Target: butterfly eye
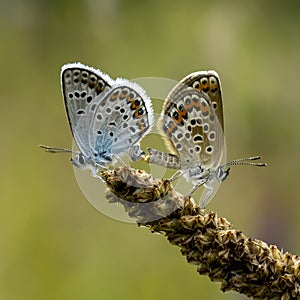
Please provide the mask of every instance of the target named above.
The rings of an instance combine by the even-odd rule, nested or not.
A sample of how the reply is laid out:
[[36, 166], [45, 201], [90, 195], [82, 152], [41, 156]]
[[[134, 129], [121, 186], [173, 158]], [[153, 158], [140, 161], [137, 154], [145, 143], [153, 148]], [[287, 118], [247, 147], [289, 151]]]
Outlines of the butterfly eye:
[[81, 152], [78, 156], [78, 160], [81, 165], [84, 165], [85, 164], [85, 160], [83, 155]]

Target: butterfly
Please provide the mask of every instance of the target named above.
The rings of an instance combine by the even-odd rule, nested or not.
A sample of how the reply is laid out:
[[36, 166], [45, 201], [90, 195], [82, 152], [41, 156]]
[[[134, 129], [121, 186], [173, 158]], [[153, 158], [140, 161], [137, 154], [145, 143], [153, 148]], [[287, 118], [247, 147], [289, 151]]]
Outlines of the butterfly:
[[190, 74], [177, 83], [170, 92], [165, 100], [159, 121], [158, 126], [164, 138], [166, 145], [172, 153], [165, 153], [152, 148], [148, 148], [149, 154], [146, 158], [147, 162], [157, 164], [166, 167], [178, 170], [169, 180], [174, 180], [182, 176], [194, 185], [187, 196], [189, 197], [203, 184], [205, 188], [200, 199], [200, 204], [201, 208], [205, 208], [229, 173], [230, 166], [235, 165], [243, 165], [266, 166], [265, 163], [252, 162], [261, 158], [258, 156], [234, 160], [226, 163], [226, 147], [224, 135], [224, 123], [222, 97], [220, 78], [215, 71], [198, 71]]
[[[108, 75], [91, 67], [78, 63], [71, 63], [63, 66], [61, 72], [61, 85], [66, 112], [73, 137], [80, 151], [75, 153], [75, 157], [72, 160], [74, 166], [84, 169], [90, 169], [93, 176], [98, 177], [97, 173], [100, 168], [106, 168], [118, 161], [122, 161], [120, 157], [123, 153], [128, 153], [130, 159], [134, 161], [140, 159], [144, 154], [139, 145], [140, 140], [150, 131], [154, 120], [152, 104], [150, 99], [142, 87], [136, 83], [120, 78], [114, 80]], [[70, 150], [40, 145], [44, 149], [49, 152], [55, 153], [60, 152], [74, 152]]]

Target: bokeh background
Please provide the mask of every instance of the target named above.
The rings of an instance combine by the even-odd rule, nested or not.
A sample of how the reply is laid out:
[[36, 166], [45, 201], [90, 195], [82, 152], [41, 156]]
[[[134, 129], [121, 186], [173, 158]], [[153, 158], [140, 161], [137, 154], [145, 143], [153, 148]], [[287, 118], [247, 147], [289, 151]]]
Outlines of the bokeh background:
[[230, 177], [225, 181], [208, 208], [225, 217], [246, 234], [266, 241], [295, 254], [300, 254], [299, 232], [300, 228], [299, 174], [300, 124], [300, 1], [243, 0], [237, 1], [123, 0], [64, 0], [0, 0], [0, 30], [1, 34], [0, 63], [1, 108], [0, 113], [1, 160], [0, 185], [0, 299], [172, 299], [247, 299], [234, 293], [221, 293], [218, 285], [197, 274], [195, 267], [187, 264], [177, 248], [170, 245], [163, 236], [153, 235], [146, 229], [112, 219], [97, 211], [85, 198], [78, 187], [68, 155], [48, 155], [36, 146], [41, 143], [71, 148], [72, 140], [64, 110], [59, 80], [60, 67], [65, 63], [77, 61], [99, 68], [113, 77], [135, 78], [152, 76], [178, 80], [192, 71], [212, 69], [218, 70], [222, 80], [228, 160], [236, 158], [260, 154], [269, 165], [265, 169], [241, 167], [233, 168]]

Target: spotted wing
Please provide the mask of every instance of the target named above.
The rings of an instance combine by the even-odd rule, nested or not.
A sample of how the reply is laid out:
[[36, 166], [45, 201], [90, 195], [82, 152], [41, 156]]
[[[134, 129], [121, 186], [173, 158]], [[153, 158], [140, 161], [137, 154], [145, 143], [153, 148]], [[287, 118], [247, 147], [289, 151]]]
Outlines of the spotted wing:
[[96, 154], [104, 155], [109, 157], [126, 152], [134, 145], [138, 143], [142, 138], [151, 128], [153, 124], [153, 111], [150, 99], [139, 85], [123, 79], [117, 79], [115, 85], [103, 96], [101, 100], [90, 108], [94, 111], [90, 134], [90, 146]]
[[224, 139], [222, 127], [213, 108], [212, 108], [209, 96], [203, 92], [190, 87], [186, 87], [176, 91], [176, 93], [171, 92], [171, 97], [168, 97], [163, 110], [160, 121], [160, 126], [166, 138], [166, 143], [169, 148], [179, 155], [181, 162], [181, 169], [189, 169], [201, 165], [202, 168], [209, 169], [219, 166], [223, 158], [224, 143]]
[[115, 82], [108, 76], [100, 71], [84, 65], [80, 63], [72, 63], [72, 64], [63, 65], [61, 73], [61, 83], [65, 106], [69, 122], [73, 136], [81, 152], [87, 156], [90, 155], [88, 136], [88, 131], [90, 127], [93, 112], [92, 112], [91, 107], [101, 101], [101, 95], [106, 91], [111, 88], [111, 85]]
[[175, 95], [186, 89], [188, 86], [198, 91], [201, 91], [208, 95], [210, 104], [216, 114], [223, 131], [224, 131], [224, 123], [223, 110], [222, 97], [221, 84], [219, 76], [216, 71], [211, 70], [207, 71], [200, 71], [192, 73], [183, 78], [171, 91], [168, 96], [166, 100], [164, 109], [168, 109], [168, 102], [172, 101]]

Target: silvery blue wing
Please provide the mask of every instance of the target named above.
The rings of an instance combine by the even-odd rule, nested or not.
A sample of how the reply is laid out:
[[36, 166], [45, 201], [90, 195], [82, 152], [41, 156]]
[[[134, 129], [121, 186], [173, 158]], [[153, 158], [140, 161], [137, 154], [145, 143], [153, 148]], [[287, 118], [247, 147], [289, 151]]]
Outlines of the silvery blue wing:
[[[72, 161], [75, 166], [81, 168], [88, 168], [92, 170], [92, 175], [96, 176], [98, 169], [113, 165], [117, 160], [121, 161], [120, 155], [128, 153], [132, 160], [139, 160], [144, 153], [140, 148], [139, 143], [143, 136], [149, 132], [153, 124], [153, 111], [151, 101], [141, 86], [137, 84], [121, 78], [114, 80], [104, 73], [99, 70], [86, 66], [80, 63], [71, 63], [63, 66], [61, 73], [61, 83], [65, 106], [71, 130], [75, 141], [80, 151]], [[48, 147], [48, 152], [58, 152], [60, 149]]]

